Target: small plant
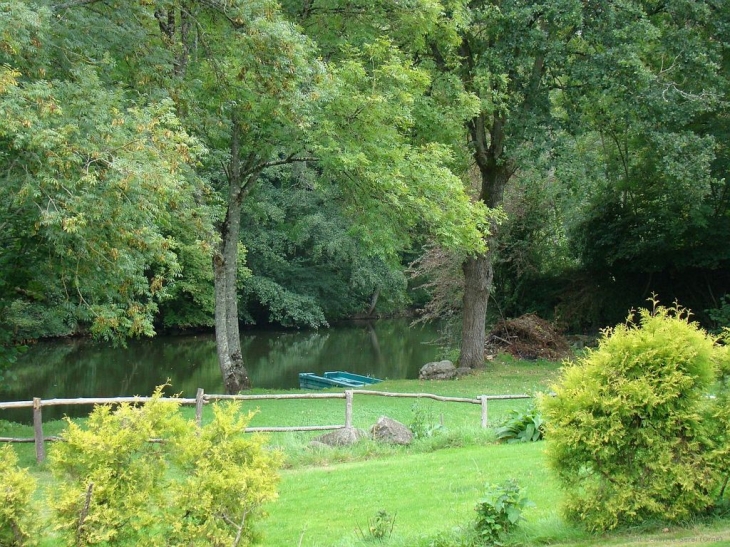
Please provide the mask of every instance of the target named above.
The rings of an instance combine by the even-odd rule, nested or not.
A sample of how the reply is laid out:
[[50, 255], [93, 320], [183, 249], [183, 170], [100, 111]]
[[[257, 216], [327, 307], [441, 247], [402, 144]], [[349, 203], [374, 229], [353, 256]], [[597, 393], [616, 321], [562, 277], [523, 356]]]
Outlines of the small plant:
[[375, 515], [375, 516], [368, 520], [367, 533], [358, 527], [361, 537], [365, 540], [373, 540], [382, 541], [386, 538], [390, 537], [394, 527], [396, 515], [381, 509]]
[[542, 440], [544, 436], [544, 423], [539, 409], [533, 404], [523, 411], [512, 410], [504, 425], [496, 430], [496, 436], [498, 440], [510, 443], [525, 442], [532, 442]]
[[409, 426], [409, 428], [416, 439], [420, 439], [429, 438], [443, 429], [442, 425], [435, 423], [435, 419], [432, 412], [425, 410], [417, 403], [412, 406], [413, 418]]
[[522, 513], [524, 509], [534, 505], [523, 495], [523, 491], [514, 479], [510, 479], [499, 485], [488, 485], [486, 493], [478, 502], [476, 506], [477, 517], [475, 525], [476, 530], [483, 542], [495, 545], [501, 545], [505, 537], [520, 521], [524, 520]]

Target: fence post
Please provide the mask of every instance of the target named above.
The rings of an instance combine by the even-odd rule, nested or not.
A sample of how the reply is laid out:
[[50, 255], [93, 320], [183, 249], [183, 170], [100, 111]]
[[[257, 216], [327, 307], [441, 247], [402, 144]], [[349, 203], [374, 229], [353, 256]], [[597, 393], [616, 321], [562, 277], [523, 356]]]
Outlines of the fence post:
[[488, 428], [488, 399], [486, 395], [480, 395], [481, 407], [481, 428]]
[[44, 438], [42, 426], [41, 398], [33, 398], [33, 414], [34, 432], [36, 455], [37, 463], [42, 463], [45, 459], [45, 453]]
[[345, 421], [345, 428], [352, 428], [352, 418], [353, 396], [353, 390], [346, 390], [345, 393], [346, 400]]
[[204, 388], [198, 388], [196, 395], [196, 423], [198, 428], [202, 428], [202, 414], [204, 399], [203, 400], [204, 392]]

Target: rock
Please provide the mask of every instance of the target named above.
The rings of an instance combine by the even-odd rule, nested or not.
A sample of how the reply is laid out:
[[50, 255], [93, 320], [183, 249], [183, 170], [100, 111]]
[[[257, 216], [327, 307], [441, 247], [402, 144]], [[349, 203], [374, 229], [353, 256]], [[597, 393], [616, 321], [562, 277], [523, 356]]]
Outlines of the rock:
[[474, 373], [474, 369], [467, 367], [459, 367], [455, 369], [455, 374], [457, 378], [467, 376]]
[[453, 363], [447, 360], [444, 360], [439, 362], [434, 362], [428, 363], [421, 368], [419, 372], [419, 379], [424, 380], [440, 380], [453, 379], [456, 375], [456, 369]]
[[372, 439], [393, 444], [407, 445], [411, 443], [413, 439], [413, 434], [410, 429], [401, 423], [385, 416], [381, 416], [376, 424], [372, 426], [370, 431]]
[[321, 443], [330, 446], [345, 446], [354, 444], [363, 438], [367, 437], [367, 433], [361, 429], [353, 428], [341, 428], [315, 438], [311, 443]]

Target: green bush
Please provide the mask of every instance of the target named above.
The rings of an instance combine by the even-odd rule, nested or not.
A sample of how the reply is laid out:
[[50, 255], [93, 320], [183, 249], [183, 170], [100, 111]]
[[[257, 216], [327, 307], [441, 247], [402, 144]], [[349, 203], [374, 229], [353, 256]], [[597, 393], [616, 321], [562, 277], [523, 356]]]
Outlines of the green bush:
[[706, 397], [715, 380], [715, 366], [725, 359], [725, 350], [688, 318], [688, 313], [680, 308], [659, 307], [652, 311], [640, 310], [637, 323], [630, 317], [627, 323], [605, 332], [597, 348], [564, 369], [559, 383], [554, 388], [556, 397], [543, 397], [541, 403], [547, 422], [549, 461], [567, 492], [564, 511], [569, 520], [582, 523], [591, 530], [601, 530], [652, 519], [679, 521], [708, 510], [713, 506], [720, 482], [720, 459], [715, 444], [720, 428], [709, 416], [716, 411], [716, 400]]
[[476, 507], [477, 517], [475, 525], [476, 530], [482, 541], [488, 544], [500, 545], [505, 536], [523, 519], [522, 511], [533, 504], [523, 494], [522, 490], [515, 480], [509, 480], [500, 485], [489, 485], [485, 494], [478, 502]]
[[0, 449], [0, 546], [17, 547], [35, 544], [33, 530], [35, 516], [30, 504], [31, 498], [36, 486], [35, 480], [26, 469], [21, 469], [17, 467], [18, 460], [15, 452], [9, 444]]
[[505, 441], [509, 443], [522, 442], [531, 442], [538, 441], [543, 439], [545, 426], [540, 412], [536, 405], [532, 404], [524, 411], [516, 410], [511, 410], [503, 426], [499, 427], [496, 431], [496, 436], [499, 441]]
[[254, 413], [241, 415], [241, 403], [229, 403], [213, 407], [214, 420], [202, 428], [201, 434], [187, 437], [184, 449], [176, 453], [178, 466], [187, 478], [173, 486], [174, 502], [172, 511], [176, 516], [169, 537], [174, 539], [173, 545], [227, 546], [248, 545], [255, 542], [251, 524], [260, 517], [262, 504], [277, 497], [276, 487], [279, 479], [276, 470], [281, 466], [281, 454], [264, 447], [265, 439], [261, 434], [243, 434]]
[[262, 503], [275, 497], [279, 454], [264, 449], [262, 438], [243, 433], [252, 415], [240, 415], [240, 403], [214, 407], [214, 420], [200, 430], [179, 415], [177, 403], [162, 400], [159, 388], [150, 401], [141, 406], [123, 404], [113, 410], [110, 406], [96, 406], [84, 428], [69, 420], [68, 428], [62, 435], [64, 442], [57, 444], [51, 454], [51, 469], [61, 486], [53, 493], [51, 504], [54, 511], [54, 526], [63, 544], [77, 546], [92, 545], [183, 546], [205, 545], [222, 546], [249, 545], [251, 538], [251, 523]]

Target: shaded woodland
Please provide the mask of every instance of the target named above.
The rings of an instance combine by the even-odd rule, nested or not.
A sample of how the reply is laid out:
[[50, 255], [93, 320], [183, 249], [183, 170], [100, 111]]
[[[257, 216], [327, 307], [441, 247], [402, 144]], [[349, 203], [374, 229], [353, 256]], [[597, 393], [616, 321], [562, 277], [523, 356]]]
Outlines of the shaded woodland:
[[85, 334], [114, 342], [163, 332], [214, 327], [219, 364], [229, 392], [250, 385], [238, 337], [242, 324], [321, 329], [338, 320], [422, 311], [425, 317], [453, 318], [463, 365], [481, 366], [488, 324], [532, 312], [572, 333], [592, 332], [620, 321], [654, 294], [664, 304], [678, 301], [710, 330], [730, 325], [729, 75], [730, 4], [722, 0], [624, 0], [609, 3], [588, 0], [410, 1], [271, 0], [22, 1], [0, 4], [0, 348], [0, 362], [12, 361], [18, 344], [30, 339]]

